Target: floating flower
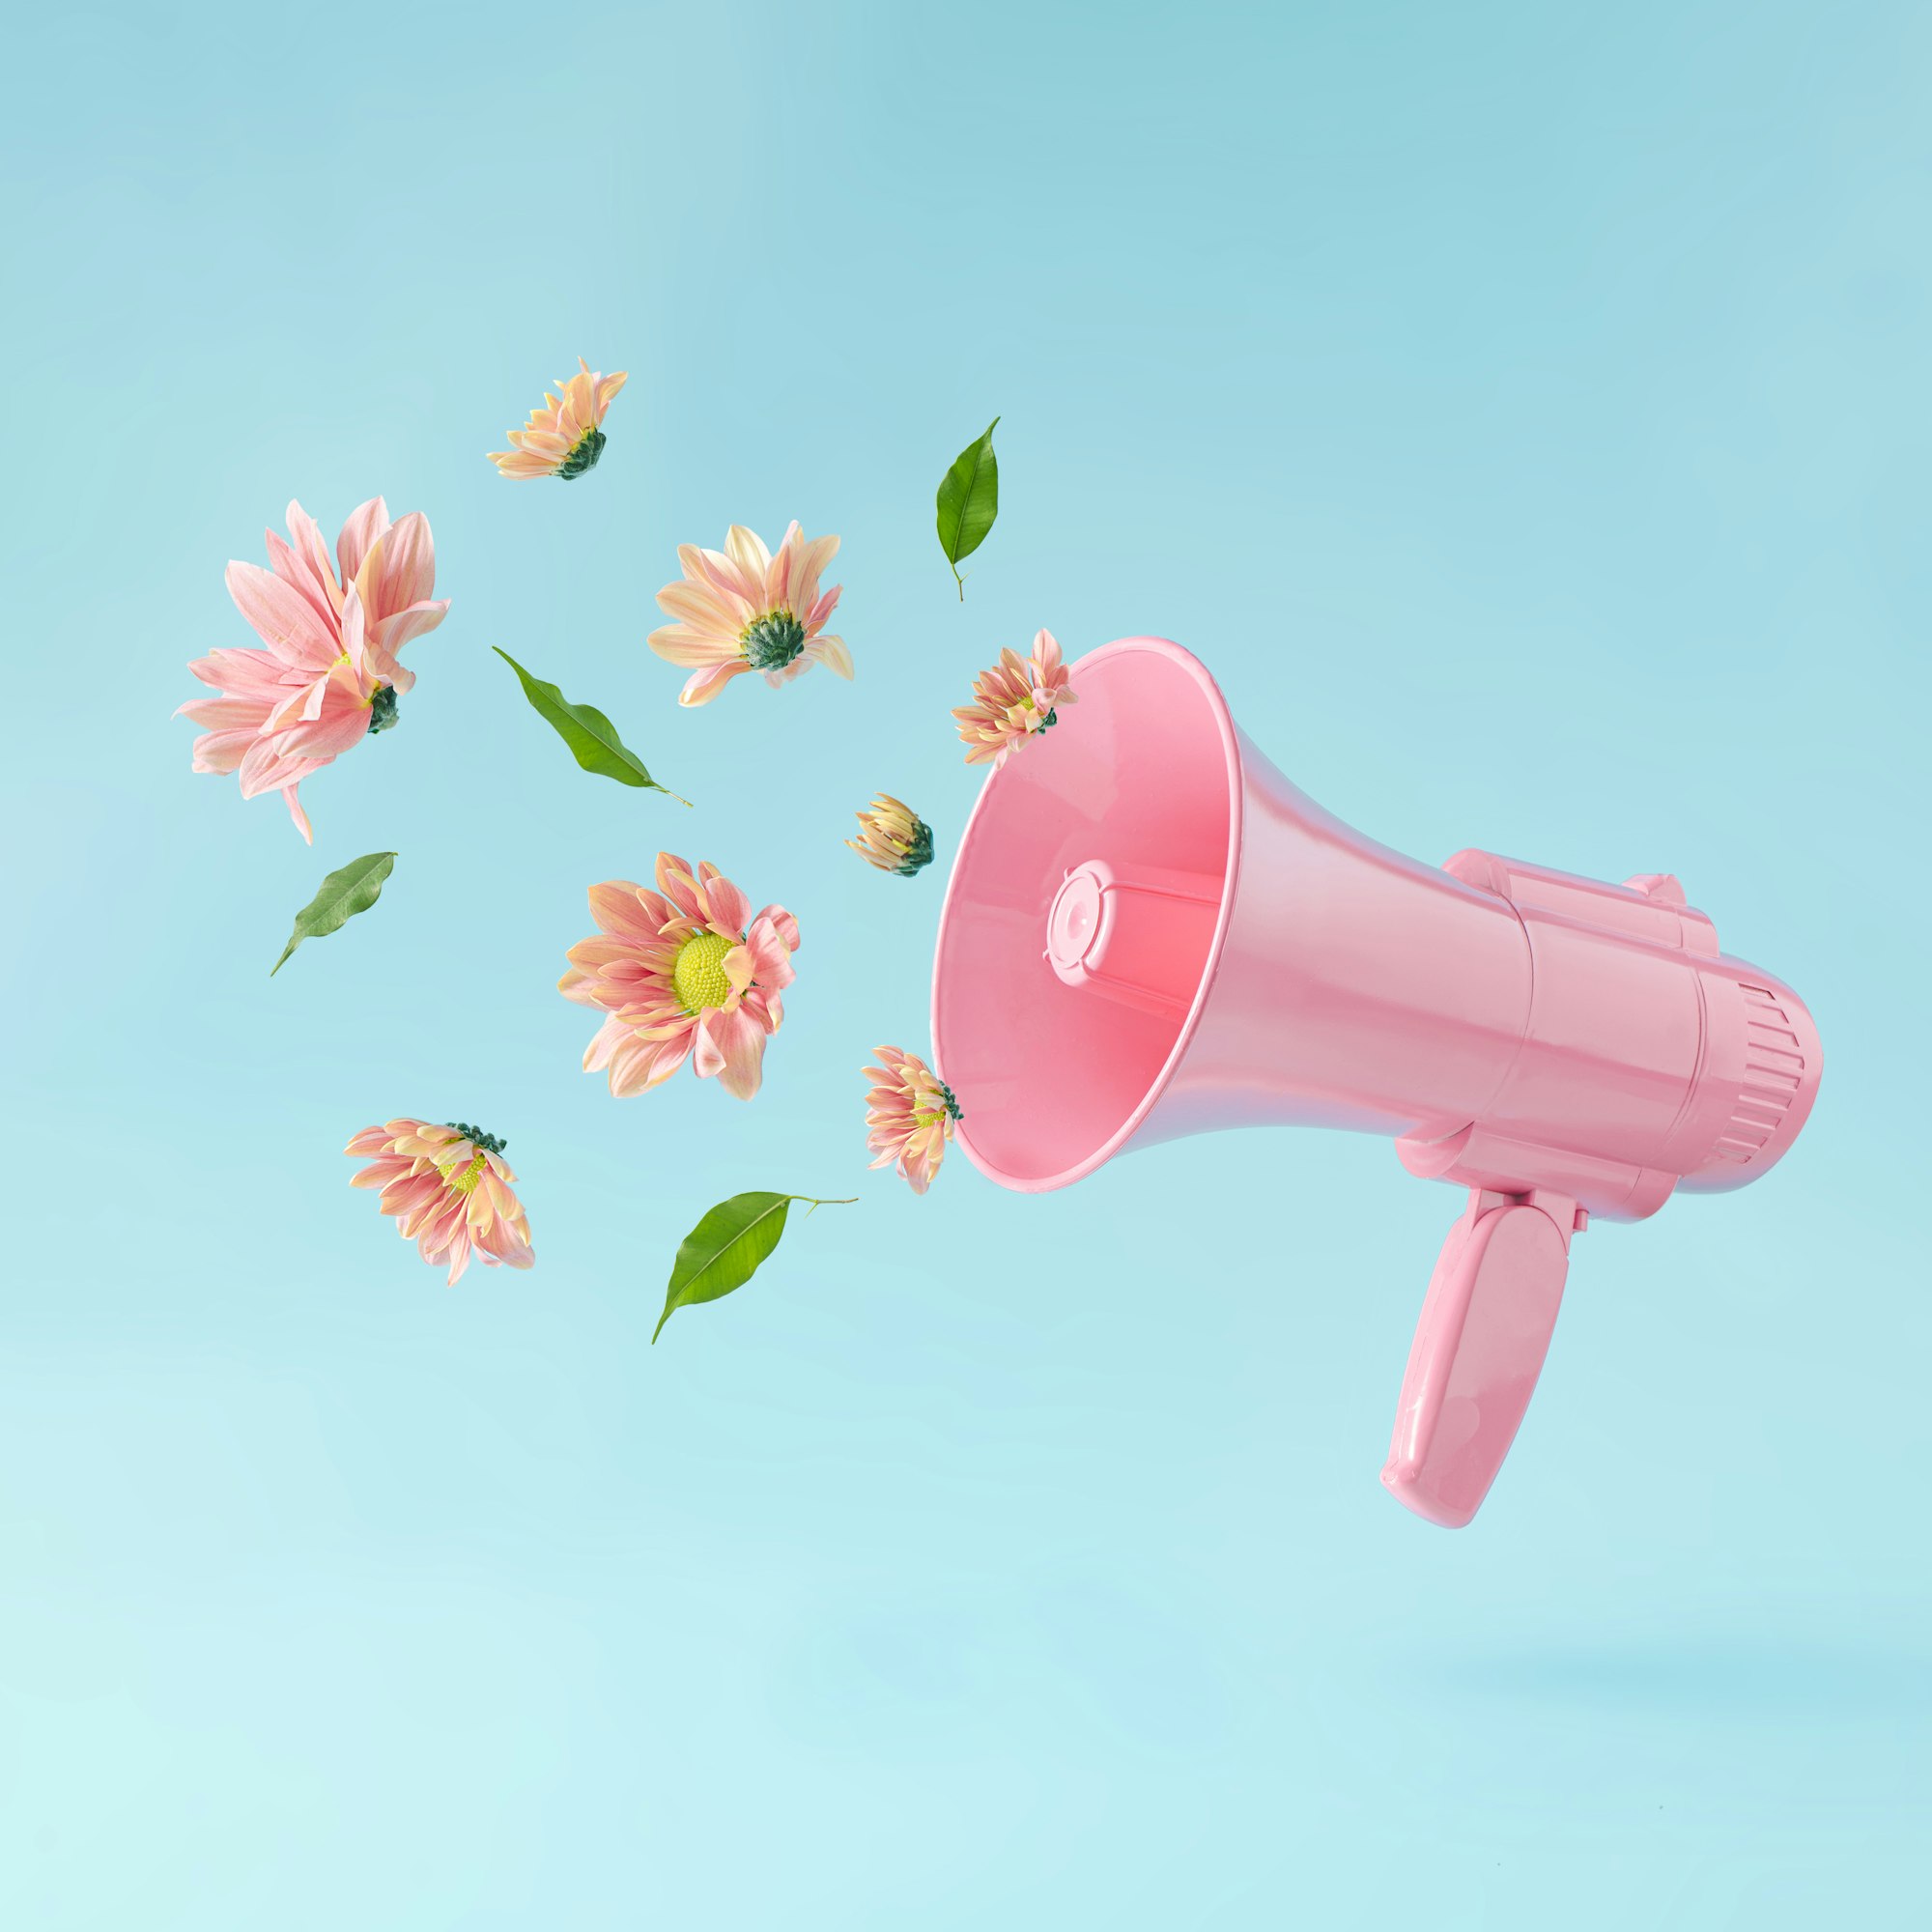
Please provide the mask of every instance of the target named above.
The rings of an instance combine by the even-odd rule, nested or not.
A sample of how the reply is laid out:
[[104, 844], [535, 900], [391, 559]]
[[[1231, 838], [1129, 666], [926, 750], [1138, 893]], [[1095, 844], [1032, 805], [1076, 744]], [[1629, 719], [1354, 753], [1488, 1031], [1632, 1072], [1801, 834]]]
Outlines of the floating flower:
[[895, 1166], [916, 1192], [923, 1195], [939, 1170], [955, 1123], [963, 1117], [952, 1092], [918, 1056], [883, 1044], [872, 1051], [882, 1065], [865, 1067], [869, 1087], [867, 1097], [868, 1146], [878, 1154], [871, 1167]]
[[345, 1149], [347, 1155], [373, 1157], [352, 1179], [352, 1186], [380, 1189], [381, 1212], [398, 1219], [401, 1236], [414, 1239], [423, 1260], [434, 1264], [448, 1260], [451, 1286], [462, 1276], [473, 1255], [486, 1264], [528, 1268], [534, 1261], [527, 1219], [512, 1188], [516, 1177], [501, 1157], [506, 1142], [465, 1122], [438, 1124], [401, 1117], [355, 1134]]
[[996, 770], [1014, 750], [1057, 723], [1057, 706], [1077, 701], [1061, 660], [1060, 648], [1051, 632], [1037, 631], [1030, 656], [1024, 660], [1009, 648], [1003, 649], [999, 664], [976, 678], [974, 704], [953, 709], [968, 763], [991, 761]]
[[646, 1092], [668, 1080], [690, 1057], [698, 1078], [718, 1077], [727, 1093], [746, 1100], [758, 1093], [765, 1041], [782, 1023], [781, 989], [795, 978], [790, 957], [800, 944], [797, 921], [781, 905], [768, 905], [753, 917], [747, 895], [707, 863], [694, 873], [682, 858], [660, 852], [655, 868], [657, 892], [621, 880], [591, 886], [588, 902], [602, 933], [569, 949], [570, 969], [557, 983], [565, 997], [608, 1014], [583, 1057], [585, 1071], [608, 1070], [611, 1093], [620, 1098]]
[[730, 526], [723, 553], [683, 545], [677, 551], [684, 577], [660, 590], [657, 600], [667, 615], [681, 620], [649, 634], [649, 647], [668, 662], [695, 671], [680, 694], [681, 705], [706, 704], [736, 675], [758, 670], [775, 689], [820, 661], [844, 679], [854, 676], [851, 659], [842, 639], [821, 631], [838, 601], [842, 585], [819, 590], [819, 577], [840, 548], [837, 535], [806, 541], [794, 521], [774, 556], [756, 534], [740, 526]]
[[488, 453], [501, 475], [518, 479], [555, 475], [571, 481], [595, 466], [607, 441], [601, 426], [609, 407], [627, 380], [627, 371], [607, 376], [591, 371], [580, 356], [580, 374], [556, 384], [560, 394], [545, 393], [545, 407], [532, 411], [524, 430], [508, 432], [509, 451]]
[[910, 877], [929, 863], [934, 853], [931, 829], [899, 800], [884, 793], [876, 795], [869, 810], [857, 813], [862, 836], [844, 842], [876, 868]]
[[399, 663], [400, 649], [442, 621], [449, 600], [434, 601], [435, 554], [430, 525], [419, 512], [391, 524], [383, 497], [364, 502], [345, 523], [336, 546], [339, 581], [315, 522], [294, 501], [286, 513], [292, 543], [266, 532], [272, 570], [232, 560], [225, 576], [231, 598], [269, 648], [220, 648], [189, 664], [192, 674], [224, 695], [183, 704], [178, 712], [208, 727], [192, 748], [194, 771], [239, 775], [243, 798], [279, 789], [301, 835], [312, 842], [311, 826], [297, 795], [299, 782], [366, 737], [396, 723], [398, 696], [412, 689], [415, 676]]

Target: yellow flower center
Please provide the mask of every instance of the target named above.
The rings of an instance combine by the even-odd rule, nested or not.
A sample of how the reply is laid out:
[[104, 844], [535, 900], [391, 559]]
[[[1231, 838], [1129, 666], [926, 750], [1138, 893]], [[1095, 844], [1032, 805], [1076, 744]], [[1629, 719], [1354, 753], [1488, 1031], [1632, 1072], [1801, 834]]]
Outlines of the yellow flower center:
[[460, 1194], [466, 1196], [473, 1192], [479, 1182], [485, 1164], [485, 1155], [480, 1150], [460, 1172], [444, 1174], [445, 1184]]
[[685, 940], [673, 963], [673, 983], [677, 996], [688, 1013], [723, 1007], [730, 996], [731, 986], [722, 964], [736, 943], [725, 935], [705, 931]]
[[948, 1122], [946, 1132], [951, 1135], [951, 1123], [963, 1120], [963, 1114], [950, 1087], [937, 1082], [937, 1094], [922, 1093], [917, 1097], [932, 1103], [925, 1106], [915, 1105], [913, 1116], [915, 1124], [922, 1127], [942, 1122]]

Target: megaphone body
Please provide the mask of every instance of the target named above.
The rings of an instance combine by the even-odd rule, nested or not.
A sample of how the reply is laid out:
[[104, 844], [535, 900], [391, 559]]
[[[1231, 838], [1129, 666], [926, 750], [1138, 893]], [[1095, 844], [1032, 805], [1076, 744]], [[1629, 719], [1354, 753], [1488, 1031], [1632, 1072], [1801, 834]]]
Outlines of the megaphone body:
[[1592, 1220], [1644, 1219], [1677, 1190], [1715, 1192], [1747, 1184], [1779, 1159], [1805, 1122], [1821, 1074], [1818, 1035], [1803, 1001], [1767, 973], [1720, 952], [1712, 923], [1663, 873], [1606, 884], [1469, 849], [1436, 868], [1381, 846], [1305, 798], [1242, 735], [1200, 661], [1166, 639], [1128, 639], [1093, 652], [1070, 668], [1077, 706], [990, 776], [962, 837], [941, 919], [931, 1009], [935, 1064], [964, 1111], [957, 1139], [973, 1164], [1004, 1186], [1034, 1192], [1069, 1184], [1119, 1152], [1199, 1131], [1247, 1125], [1328, 1126], [1391, 1136], [1408, 1172], [1469, 1190], [1425, 1296], [1382, 1481], [1408, 1509], [1445, 1526], [1470, 1520], [1511, 1444], [1548, 1348], [1574, 1236]]

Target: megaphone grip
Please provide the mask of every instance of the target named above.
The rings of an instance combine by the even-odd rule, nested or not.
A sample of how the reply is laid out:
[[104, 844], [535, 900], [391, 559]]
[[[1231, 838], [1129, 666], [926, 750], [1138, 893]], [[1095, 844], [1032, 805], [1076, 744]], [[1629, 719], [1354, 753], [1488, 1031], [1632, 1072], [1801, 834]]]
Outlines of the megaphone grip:
[[1445, 1241], [1425, 1299], [1404, 1382], [1383, 1484], [1406, 1508], [1441, 1526], [1463, 1527], [1479, 1508], [1518, 1431], [1547, 1354], [1567, 1274], [1568, 1230], [1540, 1206], [1477, 1191]]

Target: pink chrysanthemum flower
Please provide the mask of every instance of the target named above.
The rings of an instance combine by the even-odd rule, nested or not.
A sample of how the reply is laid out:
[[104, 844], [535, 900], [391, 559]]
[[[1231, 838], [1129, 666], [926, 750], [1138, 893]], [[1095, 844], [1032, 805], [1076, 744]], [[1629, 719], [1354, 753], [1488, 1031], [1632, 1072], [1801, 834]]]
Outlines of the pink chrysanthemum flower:
[[609, 376], [590, 371], [580, 356], [580, 374], [557, 382], [558, 394], [545, 393], [545, 406], [531, 412], [525, 429], [507, 434], [512, 450], [488, 453], [500, 475], [518, 479], [554, 475], [571, 481], [595, 466], [607, 441], [601, 426], [609, 407], [627, 380], [624, 370]]
[[398, 1219], [401, 1236], [415, 1240], [422, 1260], [433, 1264], [449, 1262], [448, 1283], [456, 1283], [473, 1256], [487, 1264], [527, 1268], [534, 1263], [527, 1220], [512, 1187], [516, 1177], [501, 1156], [505, 1142], [463, 1122], [440, 1124], [401, 1117], [355, 1134], [345, 1149], [347, 1155], [372, 1157], [352, 1179], [352, 1186], [380, 1189], [381, 1212]]
[[975, 702], [953, 710], [968, 763], [991, 761], [996, 770], [1014, 750], [1057, 723], [1057, 706], [1077, 701], [1061, 660], [1060, 648], [1051, 632], [1037, 631], [1030, 656], [1024, 660], [1009, 648], [1003, 649], [999, 665], [980, 674], [975, 683]]
[[292, 543], [266, 532], [272, 570], [231, 560], [225, 577], [230, 595], [268, 649], [216, 649], [188, 666], [194, 675], [224, 695], [185, 704], [177, 712], [208, 727], [192, 748], [195, 772], [239, 773], [243, 798], [279, 789], [303, 838], [312, 841], [311, 826], [297, 795], [299, 781], [397, 719], [397, 697], [413, 687], [414, 675], [398, 662], [403, 646], [440, 624], [449, 600], [433, 601], [436, 556], [430, 526], [420, 512], [391, 524], [383, 497], [364, 502], [345, 523], [336, 545], [339, 581], [315, 522], [294, 501], [286, 513]]
[[684, 859], [660, 852], [655, 868], [657, 892], [624, 881], [609, 881], [589, 888], [589, 902], [602, 935], [582, 941], [567, 952], [572, 967], [557, 983], [565, 997], [608, 1014], [583, 1057], [585, 1071], [608, 1070], [612, 1096], [627, 1097], [662, 1085], [690, 1058], [698, 1078], [716, 1077], [733, 1096], [749, 1100], [759, 1089], [765, 1041], [782, 1023], [781, 991], [795, 978], [790, 957], [800, 945], [798, 923], [781, 905], [768, 905], [753, 917], [747, 895], [707, 863], [693, 873]]
[[684, 577], [660, 590], [657, 601], [666, 613], [679, 621], [650, 633], [648, 646], [668, 663], [695, 670], [680, 694], [680, 704], [694, 706], [709, 702], [732, 677], [755, 670], [774, 688], [789, 681], [819, 662], [848, 681], [853, 675], [852, 660], [842, 639], [821, 630], [837, 605], [843, 586], [819, 590], [819, 578], [840, 547], [837, 535], [807, 541], [793, 521], [774, 556], [755, 533], [740, 526], [730, 526], [723, 553], [683, 545], [677, 551]]
[[955, 1122], [963, 1117], [952, 1092], [918, 1056], [883, 1044], [872, 1049], [880, 1066], [867, 1066], [868, 1146], [878, 1154], [871, 1167], [895, 1166], [916, 1192], [923, 1195], [939, 1170]]

